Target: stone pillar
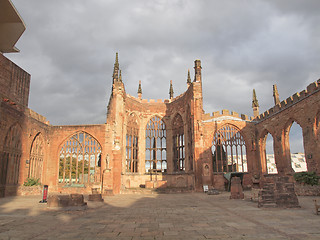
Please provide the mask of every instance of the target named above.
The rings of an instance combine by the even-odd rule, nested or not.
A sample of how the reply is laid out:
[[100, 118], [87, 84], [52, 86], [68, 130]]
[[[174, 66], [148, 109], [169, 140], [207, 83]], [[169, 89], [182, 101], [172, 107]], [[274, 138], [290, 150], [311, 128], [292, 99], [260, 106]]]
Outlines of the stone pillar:
[[238, 177], [232, 177], [231, 180], [231, 192], [230, 199], [244, 199], [244, 195], [241, 183], [241, 179]]

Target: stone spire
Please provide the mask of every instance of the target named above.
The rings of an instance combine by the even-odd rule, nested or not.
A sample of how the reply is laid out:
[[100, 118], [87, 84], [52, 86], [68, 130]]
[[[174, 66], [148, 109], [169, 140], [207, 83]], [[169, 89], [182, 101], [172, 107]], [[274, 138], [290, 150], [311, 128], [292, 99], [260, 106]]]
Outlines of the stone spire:
[[195, 73], [194, 82], [201, 82], [201, 69], [202, 69], [201, 65], [201, 61], [199, 60], [195, 60], [195, 67], [194, 65]]
[[255, 89], [253, 89], [253, 94], [252, 103], [253, 113], [254, 117], [257, 117], [259, 114], [259, 105], [256, 94]]
[[141, 99], [142, 97], [142, 93], [141, 80], [139, 80], [139, 85], [138, 90], [137, 94], [138, 92], [138, 98]]
[[188, 68], [188, 73], [187, 82], [188, 88], [191, 84], [191, 79], [190, 75], [190, 71]]
[[277, 89], [277, 85], [275, 83], [273, 86], [273, 91], [274, 103], [275, 105], [280, 104], [279, 94]]
[[119, 81], [122, 82], [122, 78], [121, 71], [120, 69], [119, 76]]
[[169, 94], [171, 100], [173, 97], [174, 92], [173, 89], [172, 80], [170, 80], [170, 85]]
[[113, 78], [113, 82], [118, 81], [119, 79], [119, 66], [118, 55], [118, 51], [116, 54], [115, 64], [114, 62]]

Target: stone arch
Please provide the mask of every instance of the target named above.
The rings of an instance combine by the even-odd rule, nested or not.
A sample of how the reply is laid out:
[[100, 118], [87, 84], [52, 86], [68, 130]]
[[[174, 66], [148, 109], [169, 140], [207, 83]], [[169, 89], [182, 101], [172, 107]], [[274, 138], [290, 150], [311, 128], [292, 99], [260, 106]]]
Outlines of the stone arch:
[[84, 131], [78, 131], [73, 134], [64, 140], [59, 149], [58, 180], [59, 183], [74, 184], [80, 183], [82, 184], [89, 183], [100, 182], [100, 170], [102, 147], [98, 140], [88, 133]]
[[44, 148], [44, 142], [42, 134], [40, 132], [38, 133], [37, 133], [32, 142], [31, 145], [30, 149], [29, 164], [28, 178], [32, 178], [39, 179], [41, 183], [42, 177], [43, 166]]
[[[283, 137], [283, 147], [285, 155], [286, 161], [289, 166], [286, 166], [292, 171], [297, 171], [298, 168], [301, 167], [301, 164], [305, 164], [307, 163], [305, 158], [304, 153], [302, 154], [304, 155], [297, 158], [291, 153], [290, 146], [290, 134], [292, 125], [295, 123], [301, 128], [302, 138], [303, 151], [305, 151], [304, 148], [303, 129], [302, 125], [295, 119], [294, 118], [290, 118], [286, 123], [283, 132], [284, 139]], [[306, 168], [308, 167], [305, 165], [305, 169]]]
[[4, 142], [3, 149], [1, 154], [0, 171], [0, 185], [13, 184], [18, 184], [19, 177], [20, 163], [22, 152], [22, 128], [18, 123], [14, 123], [8, 130]]
[[138, 172], [138, 161], [139, 163], [138, 157], [138, 153], [139, 147], [138, 149], [139, 135], [139, 124], [138, 119], [135, 113], [130, 113], [127, 118], [126, 137], [126, 167], [125, 165], [126, 172]]
[[248, 168], [246, 156], [246, 144], [241, 132], [239, 128], [232, 124], [226, 123], [218, 129], [215, 133], [213, 137], [212, 146], [212, 154], [213, 172], [247, 172]]
[[185, 171], [185, 142], [184, 127], [184, 123], [182, 117], [178, 112], [174, 117], [172, 121], [172, 125], [173, 147], [173, 161], [174, 171]]
[[146, 172], [167, 172], [167, 149], [166, 144], [167, 146], [166, 139], [166, 125], [162, 118], [156, 115], [155, 115], [147, 122], [145, 130], [146, 132], [145, 136], [146, 140], [145, 164]]
[[[264, 129], [261, 134], [259, 138], [260, 156], [260, 160], [261, 172], [270, 174], [271, 173], [277, 173], [277, 169], [275, 160], [274, 149], [274, 136], [266, 129]], [[272, 137], [273, 147], [273, 158], [272, 156], [268, 156], [266, 149], [268, 135], [269, 135]]]

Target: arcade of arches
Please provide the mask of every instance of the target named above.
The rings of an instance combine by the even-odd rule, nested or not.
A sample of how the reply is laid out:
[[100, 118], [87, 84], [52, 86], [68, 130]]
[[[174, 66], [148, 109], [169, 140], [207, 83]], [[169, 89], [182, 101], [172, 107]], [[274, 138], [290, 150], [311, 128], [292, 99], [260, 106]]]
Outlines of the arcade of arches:
[[[118, 57], [113, 70], [112, 87], [105, 124], [68, 126], [53, 126], [42, 116], [28, 109], [26, 101], [15, 100], [16, 105], [2, 102], [0, 119], [2, 130], [0, 134], [0, 192], [2, 196], [19, 193], [19, 187], [28, 178], [37, 178], [43, 184], [49, 185], [50, 191], [67, 193], [76, 191], [80, 193], [90, 193], [93, 188], [103, 189], [117, 194], [140, 187], [182, 189], [201, 191], [204, 184], [219, 189], [226, 188], [224, 174], [230, 172], [243, 172], [243, 185], [248, 188], [252, 186], [252, 175], [276, 174], [283, 175], [293, 174], [297, 166], [289, 147], [296, 143], [290, 139], [294, 131], [290, 129], [293, 123], [297, 123], [300, 137], [303, 159], [305, 170], [314, 171], [320, 174], [320, 151], [318, 146], [320, 141], [319, 121], [320, 117], [320, 86], [318, 81], [309, 85], [306, 90], [272, 106], [267, 112], [249, 119], [247, 116], [225, 110], [211, 114], [205, 114], [203, 108], [202, 81], [200, 60], [195, 61], [194, 81], [188, 79], [185, 92], [175, 98], [170, 93], [170, 99], [156, 101], [141, 99], [141, 89], [136, 98], [125, 92], [125, 85], [120, 76]], [[9, 60], [0, 55], [2, 65]], [[256, 104], [254, 112], [258, 113]], [[14, 82], [22, 79], [13, 79]], [[17, 76], [28, 76], [21, 74]], [[17, 98], [16, 94], [12, 99]], [[20, 69], [14, 71], [24, 71]]]

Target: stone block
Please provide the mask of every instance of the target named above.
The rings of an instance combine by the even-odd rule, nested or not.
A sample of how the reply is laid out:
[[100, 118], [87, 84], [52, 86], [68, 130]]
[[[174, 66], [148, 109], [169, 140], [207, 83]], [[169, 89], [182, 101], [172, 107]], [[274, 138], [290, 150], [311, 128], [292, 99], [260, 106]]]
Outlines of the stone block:
[[88, 194], [88, 199], [89, 201], [102, 202], [104, 201], [101, 194], [90, 194], [89, 196]]
[[244, 195], [241, 183], [241, 179], [238, 177], [232, 177], [231, 182], [231, 192], [230, 199], [243, 199], [244, 197]]
[[148, 189], [154, 188], [154, 182], [152, 181], [146, 181], [145, 184], [145, 188], [150, 188]]

